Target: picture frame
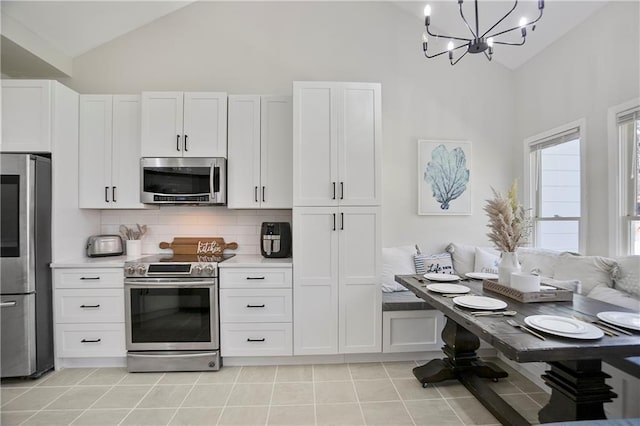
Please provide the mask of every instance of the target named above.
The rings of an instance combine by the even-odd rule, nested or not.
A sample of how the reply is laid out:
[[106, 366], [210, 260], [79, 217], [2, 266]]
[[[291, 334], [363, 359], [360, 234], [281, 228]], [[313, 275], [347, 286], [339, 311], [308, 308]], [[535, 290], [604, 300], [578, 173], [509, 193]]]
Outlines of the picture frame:
[[472, 158], [472, 145], [470, 141], [447, 140], [418, 140], [418, 215], [471, 215], [472, 211], [471, 185], [473, 176], [471, 172]]

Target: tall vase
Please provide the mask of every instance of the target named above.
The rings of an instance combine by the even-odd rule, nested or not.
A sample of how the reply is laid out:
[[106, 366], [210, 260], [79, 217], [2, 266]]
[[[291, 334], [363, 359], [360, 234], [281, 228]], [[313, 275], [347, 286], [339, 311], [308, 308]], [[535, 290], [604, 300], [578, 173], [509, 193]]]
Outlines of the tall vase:
[[502, 252], [498, 269], [498, 281], [500, 285], [510, 286], [511, 273], [516, 272], [521, 272], [521, 267], [518, 260], [517, 252]]

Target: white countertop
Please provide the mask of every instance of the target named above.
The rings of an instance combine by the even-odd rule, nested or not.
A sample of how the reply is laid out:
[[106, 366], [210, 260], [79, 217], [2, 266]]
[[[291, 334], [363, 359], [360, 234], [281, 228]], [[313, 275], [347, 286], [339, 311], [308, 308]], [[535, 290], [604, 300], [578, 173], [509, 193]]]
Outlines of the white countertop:
[[[95, 257], [93, 258], [86, 257], [60, 261], [50, 264], [51, 269], [62, 268], [123, 268], [126, 261], [133, 260], [142, 257], [149, 256], [149, 254], [142, 254], [144, 255], [133, 257], [129, 257], [125, 255], [121, 256]], [[237, 255], [219, 264], [219, 267], [224, 268], [261, 267], [291, 267], [292, 263], [292, 258], [265, 258], [260, 255]]]
[[231, 268], [254, 267], [292, 267], [292, 258], [265, 258], [260, 255], [237, 255], [218, 264], [219, 268]]

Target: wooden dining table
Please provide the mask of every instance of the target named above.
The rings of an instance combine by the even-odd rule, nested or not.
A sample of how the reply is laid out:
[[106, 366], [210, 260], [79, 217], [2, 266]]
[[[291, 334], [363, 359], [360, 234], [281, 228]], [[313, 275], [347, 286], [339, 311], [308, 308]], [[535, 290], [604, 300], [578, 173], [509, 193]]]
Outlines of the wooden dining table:
[[620, 333], [616, 336], [606, 335], [598, 339], [586, 340], [562, 337], [547, 333], [540, 333], [544, 340], [507, 323], [506, 319], [512, 319], [524, 325], [524, 318], [534, 315], [550, 315], [594, 321], [598, 312], [613, 311], [630, 311], [615, 305], [575, 294], [572, 301], [554, 302], [524, 303], [484, 289], [481, 280], [466, 280], [460, 283], [470, 288], [468, 295], [477, 295], [495, 298], [507, 303], [505, 310], [517, 311], [516, 316], [474, 316], [469, 309], [461, 308], [453, 302], [453, 298], [430, 291], [425, 287], [432, 282], [419, 275], [396, 275], [395, 280], [407, 288], [434, 308], [440, 310], [447, 318], [442, 334], [444, 358], [432, 360], [413, 370], [414, 375], [425, 386], [431, 383], [454, 379], [460, 381], [501, 423], [515, 426], [530, 424], [525, 418], [490, 388], [490, 380], [497, 381], [509, 375], [495, 364], [482, 361], [476, 354], [481, 339], [487, 342], [508, 358], [519, 363], [536, 362], [546, 362], [550, 367], [541, 377], [551, 389], [550, 401], [541, 409], [538, 416], [541, 423], [564, 421], [606, 419], [603, 404], [617, 397], [605, 380], [609, 376], [602, 371], [602, 359], [621, 360], [625, 358], [640, 355], [640, 332], [628, 330], [632, 335]]

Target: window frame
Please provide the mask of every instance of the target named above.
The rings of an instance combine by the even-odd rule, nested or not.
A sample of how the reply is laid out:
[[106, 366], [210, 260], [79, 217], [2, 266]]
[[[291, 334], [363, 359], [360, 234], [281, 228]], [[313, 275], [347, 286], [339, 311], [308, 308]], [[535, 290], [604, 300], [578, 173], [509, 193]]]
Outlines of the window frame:
[[583, 118], [577, 120], [531, 136], [524, 139], [524, 153], [523, 157], [524, 165], [524, 180], [523, 184], [524, 194], [524, 207], [533, 211], [532, 220], [532, 239], [531, 243], [535, 248], [536, 240], [536, 229], [535, 209], [538, 203], [536, 191], [531, 189], [537, 177], [536, 175], [537, 171], [532, 166], [531, 156], [532, 152], [531, 148], [542, 141], [567, 132], [573, 129], [577, 129], [580, 145], [580, 217], [578, 217], [578, 251], [584, 254], [586, 246], [586, 232], [588, 220], [587, 198], [586, 159], [586, 148], [587, 144], [586, 129], [586, 120]]
[[640, 98], [635, 98], [621, 104], [609, 108], [607, 116], [608, 140], [609, 188], [609, 256], [623, 256], [631, 254], [631, 240], [628, 227], [627, 210], [629, 206], [624, 204], [632, 202], [629, 198], [629, 188], [622, 172], [627, 169], [625, 162], [627, 160], [626, 155], [620, 148], [618, 117], [626, 112], [640, 107]]

